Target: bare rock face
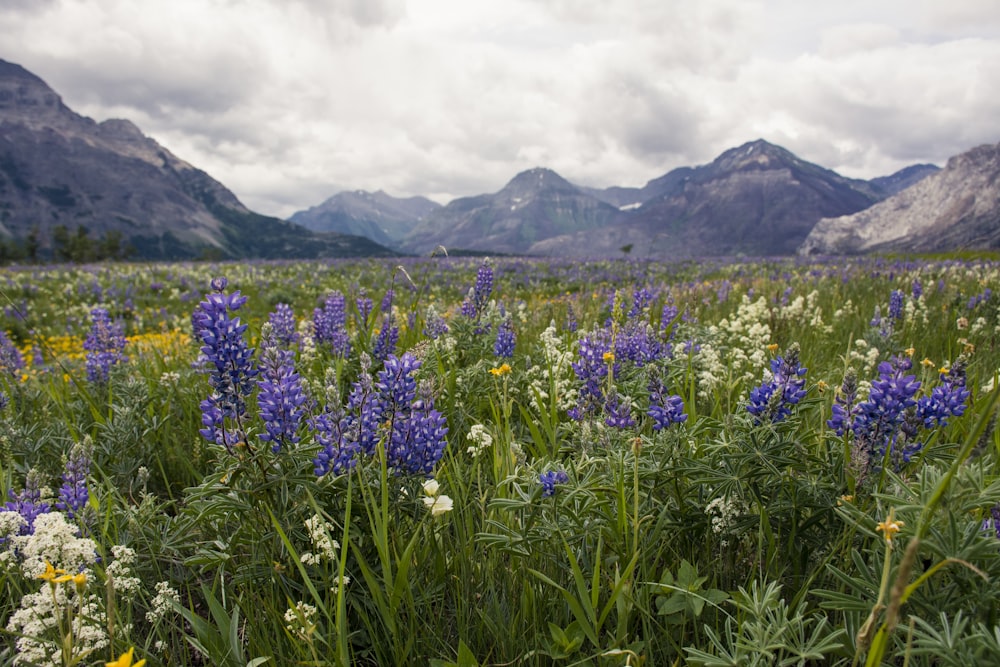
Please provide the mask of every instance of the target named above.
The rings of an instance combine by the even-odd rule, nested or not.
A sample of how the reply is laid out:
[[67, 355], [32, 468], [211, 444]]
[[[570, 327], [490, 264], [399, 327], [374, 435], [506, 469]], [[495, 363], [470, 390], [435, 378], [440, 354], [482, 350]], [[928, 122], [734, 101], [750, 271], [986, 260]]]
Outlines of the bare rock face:
[[30, 234], [37, 238], [43, 251], [52, 246], [54, 233], [60, 228], [71, 232], [83, 230], [94, 239], [113, 233], [132, 249], [133, 256], [154, 259], [180, 259], [203, 255], [219, 257], [334, 256], [357, 254], [385, 254], [388, 250], [366, 240], [338, 235], [320, 236], [303, 228], [249, 211], [231, 191], [202, 171], [173, 155], [128, 120], [114, 119], [99, 123], [73, 112], [43, 80], [17, 65], [0, 60], [0, 239], [16, 242]]
[[963, 249], [990, 249], [1000, 247], [1000, 144], [980, 146], [950, 159], [945, 168], [866, 210], [847, 216], [826, 218], [819, 221], [799, 248], [799, 254], [854, 254], [875, 251], [906, 251], [929, 252]]

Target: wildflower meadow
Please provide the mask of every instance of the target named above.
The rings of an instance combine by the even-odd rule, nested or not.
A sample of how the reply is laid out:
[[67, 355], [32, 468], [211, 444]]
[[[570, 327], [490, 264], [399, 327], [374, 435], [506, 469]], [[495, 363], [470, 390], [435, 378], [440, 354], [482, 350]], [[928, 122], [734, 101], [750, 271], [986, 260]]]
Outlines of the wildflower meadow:
[[1000, 363], [1000, 264], [990, 258], [870, 258], [683, 263], [439, 257], [400, 260], [22, 267], [0, 273], [0, 662], [14, 666], [505, 665], [1000, 665], [1000, 436], [995, 429]]

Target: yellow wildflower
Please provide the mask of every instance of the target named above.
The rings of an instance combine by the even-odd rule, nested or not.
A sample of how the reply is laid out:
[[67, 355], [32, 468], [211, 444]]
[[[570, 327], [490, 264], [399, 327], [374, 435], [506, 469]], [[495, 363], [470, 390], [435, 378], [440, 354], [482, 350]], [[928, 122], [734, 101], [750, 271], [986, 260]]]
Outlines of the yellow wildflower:
[[772, 353], [773, 353], [779, 350], [779, 345], [775, 343], [774, 343], [767, 345], [767, 350]]
[[913, 356], [915, 352], [915, 348], [911, 347], [908, 348], [904, 350], [905, 354], [909, 357]]
[[509, 364], [504, 363], [499, 367], [489, 369], [490, 373], [495, 376], [500, 376], [505, 375], [510, 373], [512, 369]]
[[45, 571], [37, 576], [37, 578], [54, 583], [61, 583], [61, 581], [66, 581], [59, 575], [66, 575], [66, 571], [63, 569], [56, 569], [50, 562], [46, 561], [45, 563], [46, 567]]
[[876, 531], [883, 532], [887, 544], [891, 545], [894, 535], [900, 531], [902, 526], [905, 525], [903, 521], [896, 521], [894, 518], [894, 508], [891, 508], [887, 517], [884, 521], [878, 523]]
[[613, 351], [608, 351], [603, 354], [603, 358], [604, 362], [609, 363], [613, 363], [615, 360], [615, 355]]
[[820, 379], [816, 384], [817, 389], [820, 393], [824, 393], [829, 387], [828, 383]]
[[921, 362], [921, 363], [924, 367], [931, 368], [935, 366], [935, 363], [931, 360], [930, 359], [925, 357]]
[[118, 658], [111, 662], [106, 662], [106, 667], [143, 667], [146, 662], [145, 658], [134, 663], [132, 662], [133, 658], [134, 647], [131, 647], [127, 653], [123, 654]]

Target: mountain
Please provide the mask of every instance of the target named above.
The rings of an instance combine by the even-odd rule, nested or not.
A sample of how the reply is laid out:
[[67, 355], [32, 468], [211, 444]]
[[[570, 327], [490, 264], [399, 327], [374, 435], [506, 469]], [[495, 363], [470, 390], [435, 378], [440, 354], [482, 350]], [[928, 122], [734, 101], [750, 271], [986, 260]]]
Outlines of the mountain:
[[916, 164], [904, 168], [888, 176], [873, 178], [869, 182], [886, 197], [894, 195], [922, 180], [928, 176], [938, 172], [940, 168], [932, 164]]
[[338, 193], [317, 206], [293, 214], [289, 220], [314, 231], [333, 232], [363, 236], [383, 245], [390, 246], [395, 245], [419, 222], [442, 205], [424, 197], [395, 198], [380, 190], [373, 193], [361, 190]]
[[409, 252], [426, 253], [441, 245], [448, 249], [460, 249], [499, 253], [522, 254], [539, 240], [562, 235], [595, 230], [612, 223], [619, 212], [617, 208], [583, 191], [549, 169], [535, 168], [518, 174], [498, 193], [457, 199], [432, 212], [403, 238], [402, 247]]
[[821, 219], [799, 248], [800, 254], [850, 254], [875, 251], [902, 251], [931, 252], [964, 249], [1000, 249], [1000, 144], [979, 146], [949, 159], [945, 168], [878, 204], [857, 214]]
[[584, 233], [567, 234], [538, 241], [527, 252], [542, 255], [613, 256], [630, 245], [638, 256], [662, 258], [741, 254], [759, 256], [793, 254], [819, 218], [849, 214], [866, 208], [882, 198], [880, 191], [866, 181], [849, 179], [801, 159], [786, 150], [760, 139], [726, 151], [708, 165], [675, 169], [634, 193], [640, 206], [625, 206], [610, 223]]
[[23, 244], [38, 244], [43, 254], [52, 254], [62, 237], [117, 238], [121, 244], [131, 246], [134, 256], [152, 259], [178, 259], [204, 256], [240, 258], [244, 257], [293, 258], [391, 254], [388, 250], [366, 239], [334, 234], [317, 234], [296, 225], [249, 211], [228, 189], [205, 173], [173, 155], [127, 120], [113, 119], [99, 123], [73, 112], [45, 82], [18, 65], [0, 60], [0, 239]]

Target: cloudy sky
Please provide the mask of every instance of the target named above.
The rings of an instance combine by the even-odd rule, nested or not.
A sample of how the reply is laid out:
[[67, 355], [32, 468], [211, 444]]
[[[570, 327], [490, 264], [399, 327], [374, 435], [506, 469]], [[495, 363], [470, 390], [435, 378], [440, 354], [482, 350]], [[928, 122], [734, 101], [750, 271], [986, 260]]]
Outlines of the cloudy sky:
[[1000, 137], [1000, 0], [408, 0], [0, 0], [0, 58], [25, 66], [51, 85], [71, 108], [96, 120], [125, 117], [181, 158], [212, 174], [255, 210], [284, 217], [346, 189], [383, 189], [394, 196], [425, 195], [444, 203], [452, 198], [497, 191], [520, 170], [546, 165], [578, 185], [641, 185], [675, 167], [707, 163], [725, 149], [762, 137], [804, 158], [853, 177], [875, 177], [917, 162], [943, 163], [950, 156]]

